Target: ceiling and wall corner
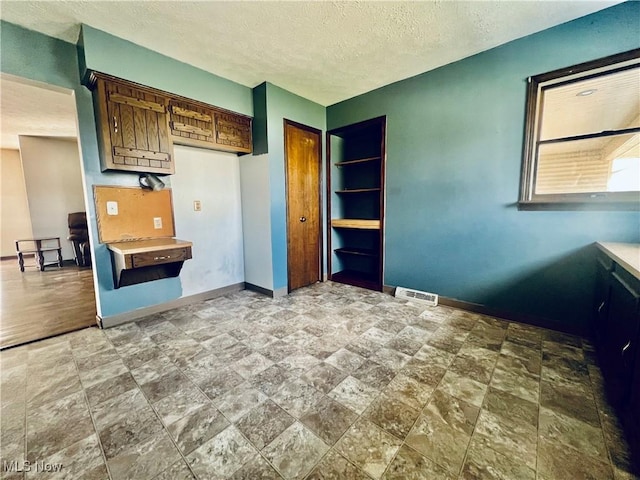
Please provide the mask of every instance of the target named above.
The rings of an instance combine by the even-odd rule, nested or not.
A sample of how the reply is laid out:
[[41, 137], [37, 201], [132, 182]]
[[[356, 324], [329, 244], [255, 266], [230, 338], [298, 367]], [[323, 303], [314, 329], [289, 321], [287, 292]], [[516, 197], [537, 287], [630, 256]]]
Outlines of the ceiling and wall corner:
[[75, 44], [82, 23], [248, 87], [267, 81], [319, 104], [326, 106], [461, 59], [505, 43], [594, 12], [621, 2], [617, 0], [591, 1], [505, 2], [501, 1], [343, 2], [304, 1], [296, 2], [175, 2], [3, 1], [0, 16], [2, 20]]

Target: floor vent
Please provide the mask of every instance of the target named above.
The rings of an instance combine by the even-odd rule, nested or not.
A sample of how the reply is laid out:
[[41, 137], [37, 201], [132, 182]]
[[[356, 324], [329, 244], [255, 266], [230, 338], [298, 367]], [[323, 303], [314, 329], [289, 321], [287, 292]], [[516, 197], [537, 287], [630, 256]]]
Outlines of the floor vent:
[[395, 293], [395, 297], [426, 304], [430, 306], [437, 306], [438, 302], [438, 295], [436, 294], [409, 289], [402, 287], [396, 287]]

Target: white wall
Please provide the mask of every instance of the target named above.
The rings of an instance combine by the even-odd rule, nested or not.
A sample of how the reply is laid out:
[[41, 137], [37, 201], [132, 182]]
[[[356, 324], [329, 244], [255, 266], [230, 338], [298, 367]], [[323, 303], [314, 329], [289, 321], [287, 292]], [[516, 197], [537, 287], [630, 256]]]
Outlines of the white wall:
[[68, 235], [68, 214], [72, 212], [85, 211], [79, 152], [77, 140], [46, 137], [19, 136], [19, 143], [30, 214], [34, 237], [60, 237], [61, 241], [63, 258], [68, 261], [74, 259], [71, 244], [66, 239]]
[[[244, 281], [243, 236], [241, 206], [239, 161], [237, 155], [175, 145], [174, 149], [176, 169], [176, 173], [170, 177], [172, 192], [176, 233], [176, 238], [193, 242], [192, 252], [193, 258], [185, 262], [180, 275], [184, 296], [191, 295], [239, 283]], [[201, 201], [201, 211], [194, 211], [194, 200]]]
[[269, 165], [268, 154], [254, 156], [248, 155], [240, 157], [241, 192], [242, 198], [242, 219], [244, 235], [245, 281], [269, 290], [273, 290], [273, 279], [271, 237]]
[[29, 238], [33, 236], [26, 189], [19, 151], [2, 149], [0, 153], [0, 257], [15, 256], [15, 239]]

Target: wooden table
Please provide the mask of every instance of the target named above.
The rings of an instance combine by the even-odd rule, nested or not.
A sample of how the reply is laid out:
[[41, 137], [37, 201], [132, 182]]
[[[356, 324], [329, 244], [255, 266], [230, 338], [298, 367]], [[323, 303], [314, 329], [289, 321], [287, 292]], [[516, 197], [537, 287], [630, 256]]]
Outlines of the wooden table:
[[[24, 273], [24, 254], [31, 254], [35, 256], [36, 264], [40, 271], [44, 271], [45, 266], [57, 264], [59, 267], [63, 267], [63, 262], [61, 250], [60, 237], [43, 237], [41, 238], [15, 240], [20, 271]], [[44, 252], [48, 252], [50, 251], [57, 251], [57, 261], [45, 263]]]

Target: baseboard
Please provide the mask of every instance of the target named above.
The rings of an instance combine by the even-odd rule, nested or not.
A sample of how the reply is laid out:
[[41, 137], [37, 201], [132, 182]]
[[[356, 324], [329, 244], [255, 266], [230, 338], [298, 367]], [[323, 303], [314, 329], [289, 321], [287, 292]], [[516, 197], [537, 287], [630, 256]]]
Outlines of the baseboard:
[[106, 317], [96, 316], [97, 323], [100, 328], [109, 328], [136, 320], [146, 316], [162, 312], [194, 303], [204, 301], [231, 293], [241, 291], [245, 289], [245, 283], [242, 282], [232, 285], [184, 297], [171, 301], [160, 304], [142, 308], [133, 311]]
[[585, 329], [570, 325], [563, 325], [547, 318], [524, 314], [508, 312], [483, 305], [440, 296], [438, 300], [439, 305], [447, 306], [458, 309], [481, 314], [501, 319], [552, 330], [573, 335], [583, 336], [584, 337], [589, 336], [589, 332]]
[[287, 287], [275, 290], [271, 290], [245, 281], [245, 288], [252, 291], [263, 294], [272, 298], [277, 298], [282, 297], [288, 295], [288, 291]]

